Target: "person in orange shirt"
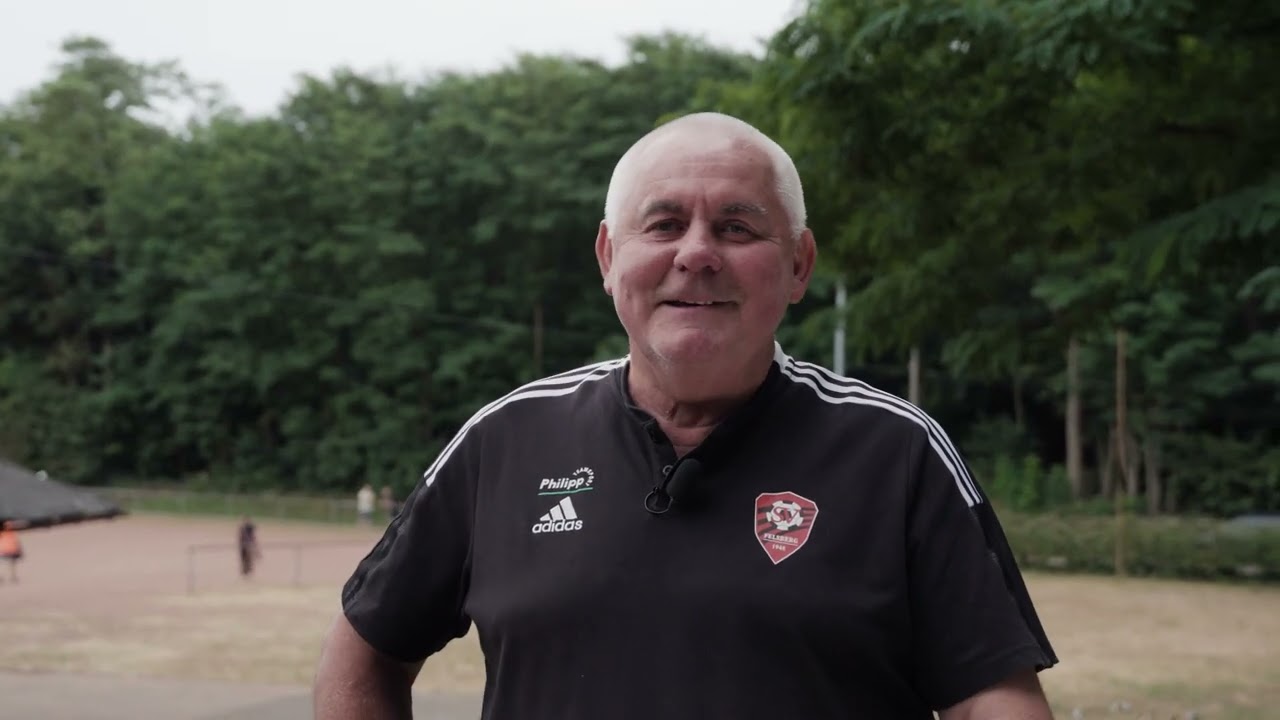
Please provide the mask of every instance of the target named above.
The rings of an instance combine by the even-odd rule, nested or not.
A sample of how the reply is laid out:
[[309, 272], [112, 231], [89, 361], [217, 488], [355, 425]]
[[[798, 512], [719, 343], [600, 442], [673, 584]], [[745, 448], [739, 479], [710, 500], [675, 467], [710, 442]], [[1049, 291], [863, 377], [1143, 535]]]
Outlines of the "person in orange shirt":
[[0, 529], [0, 558], [8, 559], [10, 566], [10, 577], [13, 582], [19, 582], [16, 569], [18, 561], [22, 558], [23, 554], [22, 546], [16, 529], [17, 524], [11, 521], [5, 521]]

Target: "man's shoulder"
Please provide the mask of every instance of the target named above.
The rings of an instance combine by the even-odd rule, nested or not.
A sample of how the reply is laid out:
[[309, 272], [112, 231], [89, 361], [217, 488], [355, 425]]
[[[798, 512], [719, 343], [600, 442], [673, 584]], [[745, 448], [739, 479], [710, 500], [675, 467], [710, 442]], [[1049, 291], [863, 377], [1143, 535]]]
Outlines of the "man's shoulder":
[[548, 422], [557, 418], [559, 412], [574, 409], [583, 398], [592, 397], [597, 393], [609, 390], [608, 380], [615, 371], [624, 366], [627, 358], [618, 358], [585, 365], [524, 383], [480, 408], [470, 419], [466, 425], [473, 426], [483, 423], [487, 426], [502, 425], [505, 420], [515, 417], [526, 418], [528, 414], [545, 415]]
[[843, 376], [818, 365], [789, 359], [781, 370], [794, 384], [790, 391], [803, 402], [803, 414], [809, 418], [805, 426], [832, 442], [847, 442], [853, 437], [886, 441], [896, 447], [905, 442], [919, 448], [921, 452], [935, 453], [960, 490], [969, 506], [982, 502], [982, 495], [966, 466], [962, 455], [942, 425], [921, 408], [905, 399], [863, 381]]
[[791, 393], [807, 412], [816, 412], [822, 415], [824, 422], [855, 425], [871, 422], [880, 426], [908, 433], [942, 431], [937, 421], [921, 408], [902, 397], [863, 380], [838, 373], [821, 365], [788, 357], [781, 367], [782, 374], [791, 384]]
[[478, 453], [488, 441], [503, 442], [514, 437], [523, 437], [533, 428], [562, 428], [568, 423], [591, 423], [600, 420], [600, 412], [583, 412], [583, 408], [600, 407], [601, 393], [611, 391], [610, 377], [626, 364], [626, 357], [589, 364], [524, 383], [478, 409], [463, 423], [423, 475], [424, 483], [431, 486], [439, 469], [447, 462], [462, 463], [462, 467], [469, 467], [476, 459], [457, 460], [460, 450], [464, 458], [468, 454], [464, 447]]

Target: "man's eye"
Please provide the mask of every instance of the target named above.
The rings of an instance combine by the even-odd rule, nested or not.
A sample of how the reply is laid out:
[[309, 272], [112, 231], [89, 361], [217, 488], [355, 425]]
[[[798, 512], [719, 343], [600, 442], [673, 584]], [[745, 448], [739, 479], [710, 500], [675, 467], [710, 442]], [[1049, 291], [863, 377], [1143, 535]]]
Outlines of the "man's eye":
[[674, 232], [679, 230], [679, 223], [674, 220], [663, 220], [665, 221], [660, 221], [651, 226], [652, 229], [659, 232]]
[[732, 234], [752, 234], [750, 229], [745, 225], [738, 223], [729, 223], [724, 226], [725, 232]]

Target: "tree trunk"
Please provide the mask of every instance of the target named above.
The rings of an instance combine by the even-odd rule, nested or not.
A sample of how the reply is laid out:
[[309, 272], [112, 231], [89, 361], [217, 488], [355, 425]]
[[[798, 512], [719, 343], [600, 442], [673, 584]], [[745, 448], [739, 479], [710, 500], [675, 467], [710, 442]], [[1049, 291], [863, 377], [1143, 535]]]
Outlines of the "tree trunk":
[[1160, 460], [1160, 445], [1158, 435], [1153, 432], [1148, 435], [1143, 445], [1144, 454], [1145, 484], [1147, 499], [1147, 510], [1150, 515], [1160, 514], [1162, 499], [1162, 486]]
[[921, 402], [920, 399], [920, 351], [918, 345], [913, 345], [910, 351], [908, 367], [908, 379], [909, 383], [908, 392], [908, 401], [914, 405], [919, 406]]
[[1025, 405], [1023, 395], [1023, 381], [1021, 371], [1019, 370], [1014, 373], [1012, 390], [1013, 392], [1014, 417], [1016, 426], [1021, 430], [1025, 427]]
[[1111, 498], [1114, 487], [1114, 468], [1117, 462], [1115, 450], [1115, 432], [1113, 428], [1108, 432], [1105, 447], [1105, 453], [1100, 453], [1103, 457], [1099, 466], [1100, 471], [1099, 494], [1105, 498]]
[[1141, 493], [1140, 485], [1142, 465], [1142, 449], [1136, 437], [1131, 433], [1126, 433], [1125, 437], [1126, 445], [1125, 457], [1127, 461], [1124, 472], [1126, 493], [1127, 499], [1131, 504]]
[[533, 378], [541, 378], [543, 374], [543, 342], [544, 328], [543, 305], [540, 298], [533, 303]]
[[[1067, 351], [1066, 456], [1067, 474], [1073, 497], [1078, 500], [1084, 496], [1083, 467], [1082, 426], [1079, 371], [1079, 340], [1073, 335], [1069, 341]], [[1109, 467], [1103, 471], [1109, 474]], [[1110, 461], [1108, 450], [1108, 466]]]
[[1177, 490], [1176, 485], [1162, 483], [1163, 504], [1165, 513], [1172, 515], [1178, 513]]
[[113, 348], [111, 336], [108, 333], [104, 338], [103, 343], [101, 368], [103, 368], [102, 372], [101, 389], [110, 389], [113, 381], [113, 368], [112, 357]]
[[[1126, 336], [1124, 329], [1116, 329], [1115, 401], [1116, 409], [1115, 442], [1120, 475], [1127, 479], [1129, 471], [1128, 452], [1129, 438], [1127, 422], [1125, 350]], [[1127, 575], [1128, 536], [1126, 500], [1118, 482], [1113, 494], [1116, 524], [1114, 555], [1115, 573], [1120, 576]]]

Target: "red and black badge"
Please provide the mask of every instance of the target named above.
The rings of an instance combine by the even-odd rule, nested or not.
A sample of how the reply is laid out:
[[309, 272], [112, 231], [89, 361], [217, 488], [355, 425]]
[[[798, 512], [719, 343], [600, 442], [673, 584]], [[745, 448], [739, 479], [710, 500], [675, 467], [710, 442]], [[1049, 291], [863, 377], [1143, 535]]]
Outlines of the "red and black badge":
[[755, 507], [755, 532], [760, 545], [775, 565], [789, 557], [801, 548], [808, 539], [818, 512], [817, 503], [791, 492], [761, 494], [757, 497]]

